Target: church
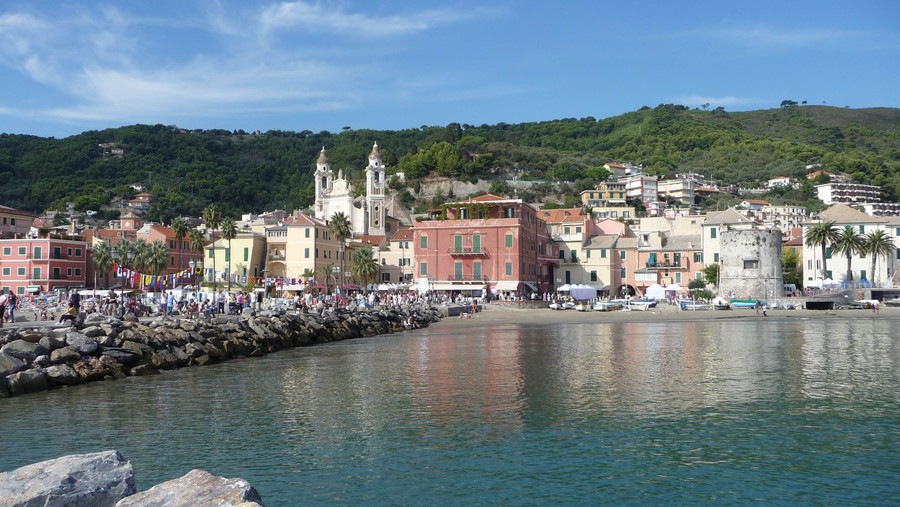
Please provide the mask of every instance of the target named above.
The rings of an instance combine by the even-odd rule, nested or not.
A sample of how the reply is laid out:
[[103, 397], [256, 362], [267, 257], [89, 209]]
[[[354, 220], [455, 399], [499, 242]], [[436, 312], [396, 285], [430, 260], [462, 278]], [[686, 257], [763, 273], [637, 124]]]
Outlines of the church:
[[368, 158], [368, 164], [365, 169], [366, 183], [365, 194], [355, 198], [353, 189], [349, 181], [339, 169], [336, 179], [323, 146], [316, 163], [314, 217], [318, 219], [328, 221], [336, 212], [342, 212], [349, 218], [354, 236], [384, 236], [389, 232], [386, 228], [385, 191], [386, 185], [385, 166], [376, 141]]

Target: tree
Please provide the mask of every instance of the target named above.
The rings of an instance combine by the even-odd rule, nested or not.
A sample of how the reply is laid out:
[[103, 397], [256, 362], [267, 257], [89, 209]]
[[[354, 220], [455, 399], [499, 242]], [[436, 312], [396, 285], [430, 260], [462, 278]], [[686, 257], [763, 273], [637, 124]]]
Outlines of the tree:
[[706, 284], [718, 286], [720, 265], [718, 263], [714, 263], [706, 266], [702, 269], [703, 277]]
[[[195, 229], [190, 231], [189, 240], [189, 248], [191, 252], [197, 252], [198, 256], [195, 270], [197, 268], [198, 268], [203, 258], [203, 252], [206, 242], [202, 233], [199, 230]], [[192, 273], [192, 275], [196, 276], [198, 281], [202, 276], [202, 269], [200, 274]], [[198, 283], [198, 291], [199, 289], [199, 281]]]
[[144, 266], [151, 274], [155, 276], [157, 281], [153, 287], [153, 292], [156, 293], [158, 288], [161, 284], [158, 277], [168, 268], [168, 251], [165, 244], [161, 241], [156, 241], [147, 245], [144, 251]]
[[[333, 214], [329, 226], [329, 232], [338, 240], [340, 268], [341, 272], [341, 280], [343, 280], [343, 274], [345, 271], [345, 242], [346, 238], [350, 237], [352, 233], [352, 225], [348, 216], [340, 211]], [[338, 285], [344, 285], [342, 283]]]
[[190, 230], [186, 220], [182, 217], [177, 217], [172, 221], [171, 227], [175, 235], [179, 248], [179, 271], [183, 271], [183, 245], [185, 237], [187, 236]]
[[113, 266], [112, 249], [109, 243], [104, 241], [93, 246], [91, 254], [94, 267], [94, 273], [95, 281], [94, 286], [96, 291], [97, 281], [97, 273], [103, 273], [104, 275], [105, 285], [108, 290], [109, 283], [108, 280], [108, 275]]
[[229, 217], [227, 217], [222, 220], [221, 225], [222, 238], [228, 242], [227, 258], [228, 262], [228, 291], [231, 292], [231, 259], [233, 254], [231, 250], [231, 240], [237, 236], [238, 231], [236, 223], [234, 219]]
[[373, 250], [369, 247], [364, 247], [355, 251], [353, 255], [353, 260], [352, 271], [357, 279], [364, 288], [366, 293], [369, 284], [374, 282], [377, 276], [379, 268], [377, 263], [373, 256]]
[[[203, 223], [210, 232], [210, 240], [213, 244], [215, 240], [215, 232], [219, 227], [222, 220], [222, 216], [221, 212], [216, 205], [212, 204], [203, 209], [202, 219]], [[217, 281], [216, 258], [215, 253], [212, 258], [213, 262], [213, 292], [217, 293]]]
[[319, 267], [316, 271], [323, 275], [323, 280], [325, 288], [325, 294], [328, 294], [328, 278], [333, 275], [333, 270], [336, 264], [332, 263], [328, 263]]
[[878, 257], [884, 257], [888, 260], [893, 255], [896, 249], [890, 236], [883, 230], [876, 230], [869, 233], [864, 236], [863, 247], [864, 254], [871, 257], [871, 274], [873, 285], [875, 281], [876, 265]]
[[827, 271], [826, 247], [837, 240], [839, 232], [835, 227], [833, 220], [826, 222], [821, 222], [807, 229], [805, 237], [805, 245], [809, 247], [821, 246], [822, 266], [822, 279], [828, 278]]
[[786, 246], [782, 248], [782, 266], [783, 280], [785, 284], [793, 284], [798, 287], [802, 285], [802, 264], [799, 253], [793, 248]]
[[838, 236], [833, 245], [834, 251], [839, 254], [847, 256], [847, 266], [846, 281], [849, 283], [853, 281], [851, 266], [853, 256], [859, 254], [864, 254], [864, 236], [859, 232], [857, 228], [850, 226], [846, 226], [838, 232]]

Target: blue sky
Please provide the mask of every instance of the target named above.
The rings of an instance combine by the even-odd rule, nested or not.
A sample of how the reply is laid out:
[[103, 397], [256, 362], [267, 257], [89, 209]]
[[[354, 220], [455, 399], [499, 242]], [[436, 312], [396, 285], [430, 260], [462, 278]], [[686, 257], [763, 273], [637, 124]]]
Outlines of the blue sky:
[[424, 125], [513, 123], [591, 116], [603, 118], [662, 103], [721, 106], [730, 111], [775, 108], [785, 99], [853, 108], [900, 106], [900, 1], [757, 1], [747, 2], [646, 0], [632, 2], [597, 0], [573, 1], [337, 1], [255, 2], [224, 0], [57, 1], [3, 0], [0, 11], [0, 132], [63, 137], [84, 131], [139, 123], [177, 125], [184, 128], [267, 130], [405, 129]]

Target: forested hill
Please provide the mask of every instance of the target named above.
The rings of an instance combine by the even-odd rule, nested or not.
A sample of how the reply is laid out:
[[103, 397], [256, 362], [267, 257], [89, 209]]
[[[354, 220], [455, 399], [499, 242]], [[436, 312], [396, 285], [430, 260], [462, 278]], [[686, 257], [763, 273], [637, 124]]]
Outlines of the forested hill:
[[[587, 188], [606, 176], [601, 167], [606, 162], [632, 162], [663, 178], [693, 170], [723, 184], [755, 185], [775, 176], [802, 177], [810, 164], [820, 164], [829, 171], [850, 173], [857, 182], [882, 185], [889, 200], [900, 195], [900, 108], [855, 109], [789, 104], [779, 109], [739, 112], [695, 110], [666, 104], [600, 120], [591, 117], [519, 124], [426, 126], [397, 131], [345, 130], [339, 133], [270, 131], [256, 134], [218, 130], [184, 130], [175, 126], [139, 125], [88, 132], [62, 139], [9, 134], [0, 135], [0, 204], [36, 212], [74, 202], [77, 210], [101, 210], [114, 199], [132, 196], [131, 184], [141, 184], [160, 198], [149, 218], [166, 221], [179, 214], [198, 215], [204, 206], [215, 201], [229, 212], [291, 209], [312, 204], [312, 175], [319, 150], [325, 145], [334, 170], [341, 168], [360, 184], [372, 143], [377, 141], [390, 171], [404, 171], [413, 194], [417, 182], [435, 175], [469, 181], [517, 172], [518, 178], [574, 181], [576, 188]], [[117, 156], [112, 149], [124, 149], [124, 156]]]

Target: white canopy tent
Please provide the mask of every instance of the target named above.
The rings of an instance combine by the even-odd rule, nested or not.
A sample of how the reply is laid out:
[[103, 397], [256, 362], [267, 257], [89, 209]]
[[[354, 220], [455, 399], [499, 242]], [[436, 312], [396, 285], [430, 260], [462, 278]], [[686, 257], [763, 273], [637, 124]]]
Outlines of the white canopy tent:
[[648, 299], [659, 300], [665, 299], [665, 288], [658, 284], [653, 284], [648, 287], [645, 292], [645, 295]]

